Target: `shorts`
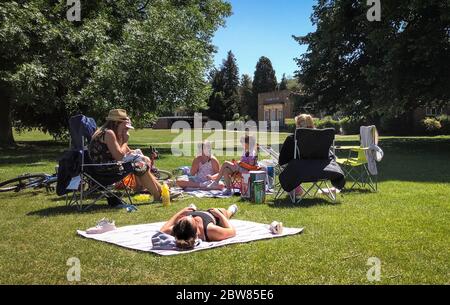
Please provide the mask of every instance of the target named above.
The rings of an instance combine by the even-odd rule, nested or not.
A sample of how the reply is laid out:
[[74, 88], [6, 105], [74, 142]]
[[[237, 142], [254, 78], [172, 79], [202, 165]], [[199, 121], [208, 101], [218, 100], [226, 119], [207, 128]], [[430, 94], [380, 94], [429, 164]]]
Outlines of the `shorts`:
[[179, 177], [178, 180], [188, 181], [201, 184], [207, 183], [211, 181], [212, 180], [204, 179], [203, 179], [197, 176], [193, 176], [183, 175]]

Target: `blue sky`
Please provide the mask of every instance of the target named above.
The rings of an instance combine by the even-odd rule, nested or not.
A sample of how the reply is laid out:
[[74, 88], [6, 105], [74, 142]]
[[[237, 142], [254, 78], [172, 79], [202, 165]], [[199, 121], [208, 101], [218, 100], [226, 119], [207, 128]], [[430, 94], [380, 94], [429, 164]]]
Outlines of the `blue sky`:
[[294, 58], [299, 56], [306, 51], [306, 46], [300, 46], [291, 36], [299, 36], [304, 35], [314, 30], [310, 20], [312, 8], [316, 1], [312, 0], [229, 0], [232, 5], [233, 15], [227, 18], [225, 27], [218, 30], [213, 40], [218, 52], [214, 55], [214, 63], [216, 67], [220, 66], [228, 51], [232, 50], [236, 57], [240, 74], [249, 74], [252, 78], [258, 60], [262, 55], [270, 59], [275, 70], [279, 82], [284, 72], [288, 76], [293, 76], [297, 68]]

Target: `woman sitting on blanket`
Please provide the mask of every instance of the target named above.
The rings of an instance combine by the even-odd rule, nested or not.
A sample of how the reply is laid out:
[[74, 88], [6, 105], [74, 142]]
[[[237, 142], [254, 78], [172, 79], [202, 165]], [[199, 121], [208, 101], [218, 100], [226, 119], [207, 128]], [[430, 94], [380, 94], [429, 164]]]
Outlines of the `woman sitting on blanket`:
[[193, 161], [190, 171], [190, 176], [181, 176], [176, 182], [177, 186], [184, 188], [206, 189], [213, 190], [222, 190], [225, 186], [222, 184], [218, 184], [212, 187], [208, 187], [212, 180], [211, 177], [217, 174], [220, 168], [220, 164], [216, 157], [213, 156], [211, 150], [211, 145], [207, 140], [199, 144], [198, 155]]
[[238, 207], [234, 204], [227, 209], [219, 208], [213, 208], [206, 211], [196, 211], [196, 207], [188, 207], [181, 210], [170, 218], [160, 230], [163, 233], [169, 234], [175, 237], [177, 247], [181, 249], [193, 249], [197, 238], [206, 241], [220, 241], [236, 236], [236, 229], [231, 224], [229, 219], [235, 215], [238, 209]]
[[219, 184], [220, 179], [224, 176], [225, 184], [227, 189], [224, 193], [224, 195], [232, 195], [232, 187], [231, 178], [233, 174], [240, 173], [246, 173], [252, 170], [258, 170], [257, 157], [257, 147], [255, 137], [248, 135], [248, 130], [246, 130], [246, 135], [241, 138], [241, 142], [243, 145], [243, 154], [239, 162], [233, 161], [234, 162], [225, 161], [217, 175], [210, 178], [214, 178], [214, 182], [209, 185], [209, 187], [214, 187]]

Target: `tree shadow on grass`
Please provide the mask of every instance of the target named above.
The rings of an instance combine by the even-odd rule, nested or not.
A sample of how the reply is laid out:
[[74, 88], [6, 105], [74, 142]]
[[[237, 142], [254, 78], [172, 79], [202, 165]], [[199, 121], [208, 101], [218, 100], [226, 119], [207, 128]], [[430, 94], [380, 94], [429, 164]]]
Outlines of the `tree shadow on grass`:
[[[92, 206], [86, 210], [80, 210], [75, 206], [60, 205], [54, 207], [50, 207], [30, 212], [25, 215], [30, 216], [39, 216], [44, 217], [65, 215], [72, 214], [93, 214], [102, 213], [106, 211], [120, 211], [125, 209], [123, 208], [119, 208], [111, 207], [105, 203], [101, 202]], [[133, 203], [133, 205], [139, 208], [139, 206], [145, 205], [148, 203]], [[86, 208], [86, 205], [82, 206]]]
[[292, 203], [289, 197], [287, 196], [288, 197], [278, 198], [280, 199], [269, 200], [268, 203], [269, 207], [274, 208], [308, 208], [316, 206], [335, 206], [341, 204], [341, 203], [339, 199], [335, 202], [333, 202], [329, 199], [325, 197], [303, 198], [299, 203]]
[[[450, 183], [450, 139], [447, 137], [437, 137], [429, 138], [411, 137], [403, 138], [397, 137], [395, 138], [380, 139], [379, 146], [384, 150], [384, 156], [381, 162], [377, 163], [378, 173], [378, 182], [391, 181], [425, 182], [446, 183]], [[358, 142], [353, 142], [349, 144], [349, 142], [342, 142], [337, 144], [345, 145], [359, 144]], [[337, 152], [338, 156], [345, 157], [346, 152]], [[351, 180], [347, 183], [353, 183]]]
[[48, 141], [28, 141], [24, 142], [17, 142], [17, 145], [15, 147], [3, 148], [0, 149], [0, 165], [13, 164], [26, 164], [31, 165], [35, 164], [37, 165], [41, 162], [54, 162], [56, 163], [58, 159], [62, 154], [65, 149], [67, 149], [67, 144], [62, 142]]

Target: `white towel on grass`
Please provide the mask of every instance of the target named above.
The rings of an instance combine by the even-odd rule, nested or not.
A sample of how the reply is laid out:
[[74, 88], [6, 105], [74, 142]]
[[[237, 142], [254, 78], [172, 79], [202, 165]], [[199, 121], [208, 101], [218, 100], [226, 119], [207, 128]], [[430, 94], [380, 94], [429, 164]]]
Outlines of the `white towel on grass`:
[[[115, 230], [100, 234], [86, 234], [86, 231], [77, 230], [78, 234], [84, 237], [113, 244], [130, 249], [148, 252], [152, 252], [161, 255], [173, 255], [189, 253], [201, 250], [209, 249], [236, 243], [244, 243], [257, 240], [276, 238], [301, 233], [304, 228], [284, 228], [282, 234], [276, 235], [271, 233], [268, 224], [264, 224], [247, 221], [232, 219], [231, 222], [236, 229], [236, 236], [219, 242], [212, 242], [202, 241], [193, 250], [180, 250], [176, 248], [172, 237], [165, 234], [165, 237], [161, 237], [162, 233], [158, 230], [163, 226], [165, 222], [120, 227]], [[152, 239], [157, 243], [153, 245]]]

